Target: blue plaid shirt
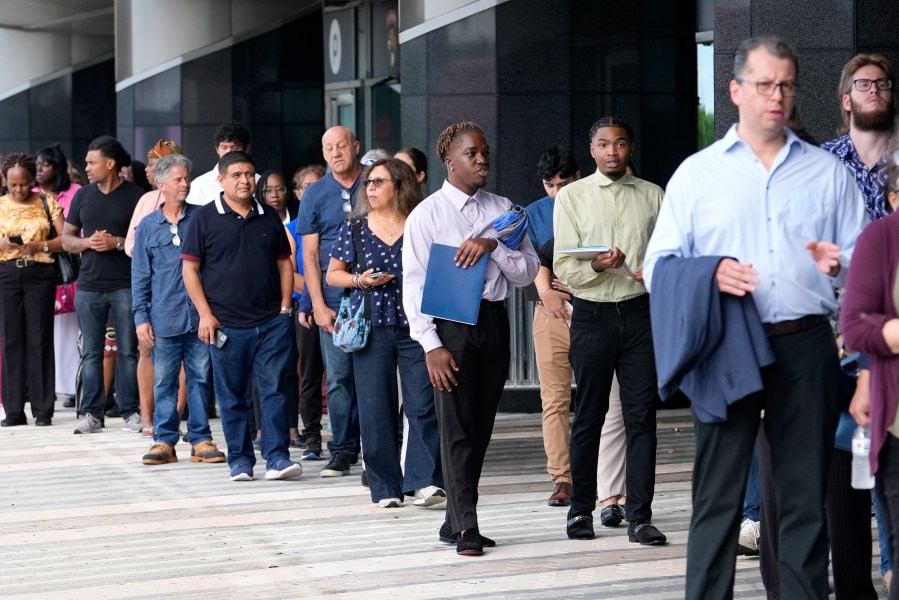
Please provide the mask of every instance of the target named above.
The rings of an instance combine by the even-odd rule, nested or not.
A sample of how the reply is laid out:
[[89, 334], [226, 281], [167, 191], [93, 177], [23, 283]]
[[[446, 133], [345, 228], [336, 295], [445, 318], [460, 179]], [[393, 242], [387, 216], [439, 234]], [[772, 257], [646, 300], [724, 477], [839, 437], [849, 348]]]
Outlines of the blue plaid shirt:
[[863, 196], [866, 213], [870, 221], [875, 221], [889, 214], [885, 204], [884, 187], [887, 177], [887, 171], [884, 155], [870, 170], [860, 159], [848, 133], [840, 137], [822, 144], [821, 148], [835, 155], [849, 170]]

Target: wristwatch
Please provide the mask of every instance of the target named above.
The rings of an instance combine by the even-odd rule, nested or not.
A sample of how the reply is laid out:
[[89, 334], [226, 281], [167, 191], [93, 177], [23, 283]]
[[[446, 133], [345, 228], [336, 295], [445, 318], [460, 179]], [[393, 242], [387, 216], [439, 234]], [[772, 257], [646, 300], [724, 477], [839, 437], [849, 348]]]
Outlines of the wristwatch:
[[49, 248], [47, 244], [45, 243], [43, 247], [43, 252], [45, 253], [49, 253]]
[[123, 251], [124, 249], [124, 239], [120, 237], [115, 238], [117, 241], [115, 249], [118, 251]]
[[287, 315], [292, 317], [294, 314], [294, 310], [292, 307], [282, 306], [280, 308], [280, 314], [282, 314]]

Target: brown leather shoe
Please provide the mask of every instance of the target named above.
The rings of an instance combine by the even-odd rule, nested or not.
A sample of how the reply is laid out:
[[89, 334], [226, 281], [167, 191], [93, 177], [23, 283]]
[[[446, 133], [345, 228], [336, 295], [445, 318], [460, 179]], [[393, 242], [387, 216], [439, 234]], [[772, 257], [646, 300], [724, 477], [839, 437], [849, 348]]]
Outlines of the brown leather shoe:
[[226, 458], [224, 453], [220, 451], [214, 443], [208, 440], [199, 443], [192, 446], [191, 457], [191, 462], [216, 463], [220, 463], [225, 462]]
[[559, 482], [554, 484], [553, 492], [548, 501], [548, 506], [568, 506], [570, 502], [571, 483], [567, 482]]

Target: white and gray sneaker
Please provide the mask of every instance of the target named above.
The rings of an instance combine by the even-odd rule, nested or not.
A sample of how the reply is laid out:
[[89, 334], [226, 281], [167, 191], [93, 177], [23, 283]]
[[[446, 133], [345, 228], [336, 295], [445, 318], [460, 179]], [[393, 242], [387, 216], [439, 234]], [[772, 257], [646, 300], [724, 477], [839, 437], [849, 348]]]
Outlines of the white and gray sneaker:
[[439, 504], [446, 501], [446, 494], [444, 489], [432, 485], [416, 490], [414, 497], [413, 505], [419, 507], [427, 507]]
[[141, 433], [143, 429], [143, 424], [141, 419], [138, 413], [133, 413], [128, 417], [123, 419], [123, 424], [122, 431], [129, 432], [137, 433]]
[[91, 414], [87, 413], [78, 418], [75, 424], [74, 431], [75, 434], [93, 433], [98, 433], [102, 432], [102, 425], [100, 420]]
[[737, 554], [747, 556], [755, 556], [759, 554], [760, 524], [758, 521], [753, 521], [749, 519], [744, 519], [741, 524], [739, 535]]

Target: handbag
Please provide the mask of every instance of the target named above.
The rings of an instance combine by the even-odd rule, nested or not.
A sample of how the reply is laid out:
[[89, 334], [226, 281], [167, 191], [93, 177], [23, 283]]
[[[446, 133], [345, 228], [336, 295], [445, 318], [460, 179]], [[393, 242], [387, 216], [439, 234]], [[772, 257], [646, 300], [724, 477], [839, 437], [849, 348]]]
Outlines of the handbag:
[[[351, 288], [345, 288], [336, 319], [334, 323], [332, 339], [335, 346], [348, 353], [363, 349], [367, 342], [371, 327], [370, 303], [369, 298], [371, 290], [363, 290], [363, 301], [353, 315], [351, 309]], [[363, 273], [367, 268], [360, 262], [364, 256], [361, 241], [361, 220], [351, 221], [351, 228], [356, 254], [356, 265]]]
[[[80, 269], [80, 254], [74, 254], [67, 252], [60, 252], [55, 255], [56, 259], [54, 263], [57, 277], [57, 284], [62, 285], [71, 283], [77, 280]], [[43, 191], [40, 195], [44, 209], [47, 215], [49, 223], [49, 232], [48, 241], [55, 239], [57, 235], [50, 213], [46, 197]]]

